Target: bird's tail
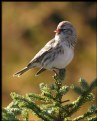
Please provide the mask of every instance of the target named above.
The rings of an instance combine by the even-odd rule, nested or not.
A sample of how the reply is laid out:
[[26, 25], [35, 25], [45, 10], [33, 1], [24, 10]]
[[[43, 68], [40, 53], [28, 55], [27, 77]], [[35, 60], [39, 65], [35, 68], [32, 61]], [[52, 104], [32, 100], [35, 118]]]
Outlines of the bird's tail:
[[30, 69], [27, 67], [26, 67], [24, 68], [18, 72], [13, 75], [14, 76], [18, 76], [19, 77], [24, 73]]

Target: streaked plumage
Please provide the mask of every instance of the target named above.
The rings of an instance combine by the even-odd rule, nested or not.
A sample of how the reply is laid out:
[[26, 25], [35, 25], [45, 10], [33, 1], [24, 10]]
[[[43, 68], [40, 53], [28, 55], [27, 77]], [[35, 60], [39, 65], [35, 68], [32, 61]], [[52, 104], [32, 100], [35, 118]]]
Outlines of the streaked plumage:
[[38, 71], [37, 75], [46, 70], [46, 69], [49, 70], [53, 70], [65, 68], [71, 61], [73, 59], [74, 53], [74, 49], [76, 42], [77, 38], [75, 29], [71, 23], [67, 21], [63, 21], [59, 23], [55, 32], [56, 32], [55, 37], [46, 44], [34, 57], [25, 68], [18, 72], [14, 74], [14, 76], [18, 76], [22, 75], [22, 74], [30, 69], [34, 68], [35, 67], [42, 68]]

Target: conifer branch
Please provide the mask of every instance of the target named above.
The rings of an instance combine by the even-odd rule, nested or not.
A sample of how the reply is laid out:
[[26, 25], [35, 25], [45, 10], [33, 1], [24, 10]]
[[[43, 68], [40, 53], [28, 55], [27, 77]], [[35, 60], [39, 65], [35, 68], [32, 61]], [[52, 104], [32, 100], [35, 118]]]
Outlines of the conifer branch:
[[91, 117], [91, 115], [97, 114], [97, 111], [96, 106], [92, 106], [90, 110], [89, 108], [89, 111], [86, 113], [72, 120], [75, 121], [79, 121], [86, 118]]
[[[96, 106], [91, 106], [91, 108], [84, 114], [74, 118], [75, 119], [71, 119], [71, 116], [82, 106], [86, 103], [94, 100], [95, 98], [93, 94], [91, 92], [96, 86], [97, 88], [97, 79], [96, 79], [89, 85], [84, 79], [80, 79], [80, 85], [79, 87], [74, 85], [70, 86], [62, 85], [62, 83], [65, 77], [65, 72], [67, 72], [63, 69], [61, 69], [60, 71], [59, 69], [59, 74], [57, 74], [53, 77], [55, 81], [55, 83], [50, 86], [46, 85], [48, 84], [41, 83], [40, 86], [40, 88], [41, 94], [29, 93], [24, 96], [14, 93], [16, 92], [11, 93], [12, 102], [5, 108], [2, 109], [2, 117], [3, 115], [2, 121], [21, 121], [16, 117], [19, 115], [21, 115], [23, 117], [24, 121], [29, 121], [28, 115], [29, 113], [29, 111], [34, 113], [35, 114], [40, 118], [45, 121], [79, 121], [85, 119], [87, 119], [87, 121], [96, 121], [97, 119], [97, 118], [95, 115], [97, 114], [97, 110]], [[70, 89], [74, 90], [79, 96], [78, 97], [74, 102], [70, 103], [69, 104], [69, 99], [67, 99], [63, 101], [62, 98], [63, 96], [67, 94]], [[41, 101], [40, 102], [38, 106], [37, 101]], [[64, 104], [67, 102], [68, 102], [68, 104]]]
[[41, 118], [46, 121], [52, 121], [52, 118], [50, 114], [49, 116], [49, 114], [45, 112], [45, 116], [43, 112], [39, 107], [40, 106], [38, 106], [33, 102], [29, 99], [28, 99], [23, 96], [19, 95], [15, 93], [11, 93], [11, 96], [13, 100], [16, 100], [17, 104], [20, 108], [25, 108], [29, 109], [33, 111]]

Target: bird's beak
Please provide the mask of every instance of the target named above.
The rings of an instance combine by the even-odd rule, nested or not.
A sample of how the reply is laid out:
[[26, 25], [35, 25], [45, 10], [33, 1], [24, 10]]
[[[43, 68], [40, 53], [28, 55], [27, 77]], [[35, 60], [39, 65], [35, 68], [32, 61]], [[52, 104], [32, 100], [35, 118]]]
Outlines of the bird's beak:
[[60, 33], [61, 30], [59, 29], [57, 29], [53, 32], [58, 33]]

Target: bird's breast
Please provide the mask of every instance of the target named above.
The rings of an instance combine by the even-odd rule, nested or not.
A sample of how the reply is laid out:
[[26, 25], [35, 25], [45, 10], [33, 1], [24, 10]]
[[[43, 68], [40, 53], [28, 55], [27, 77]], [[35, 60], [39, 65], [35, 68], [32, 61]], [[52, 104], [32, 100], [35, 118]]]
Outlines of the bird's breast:
[[64, 53], [62, 53], [58, 54], [58, 55], [55, 59], [51, 64], [52, 67], [60, 68], [58, 69], [64, 68], [72, 61], [74, 54], [74, 50], [73, 49], [66, 46], [62, 49], [64, 49]]

